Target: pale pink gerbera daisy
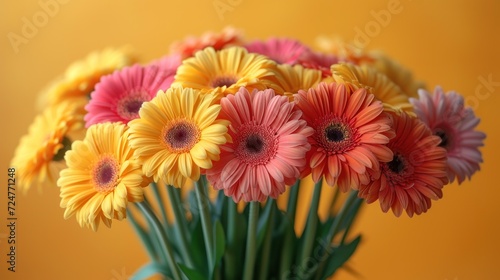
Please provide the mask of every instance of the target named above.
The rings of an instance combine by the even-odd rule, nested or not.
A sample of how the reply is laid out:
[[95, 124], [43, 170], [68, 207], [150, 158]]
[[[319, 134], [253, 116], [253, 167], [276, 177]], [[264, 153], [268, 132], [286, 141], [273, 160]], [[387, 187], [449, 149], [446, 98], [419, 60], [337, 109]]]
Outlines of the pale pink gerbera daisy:
[[168, 89], [173, 82], [175, 77], [176, 72], [179, 66], [181, 65], [182, 61], [181, 56], [177, 54], [173, 54], [175, 55], [171, 55], [165, 56], [157, 60], [156, 60], [149, 64], [150, 65], [155, 65], [159, 67], [159, 75], [163, 77], [165, 80], [163, 83], [164, 90]]
[[254, 41], [244, 46], [251, 53], [258, 53], [266, 56], [280, 64], [293, 64], [297, 63], [298, 59], [310, 51], [308, 47], [296, 40], [285, 38], [271, 38], [266, 41]]
[[440, 142], [439, 137], [433, 135], [429, 128], [417, 118], [410, 116], [404, 112], [399, 113], [390, 113], [393, 117], [393, 124], [396, 135], [387, 145], [392, 151], [394, 155], [390, 162], [381, 163], [381, 172], [380, 177], [365, 185], [360, 186], [358, 195], [363, 198], [369, 203], [379, 200], [382, 211], [387, 213], [390, 208], [398, 218], [404, 209], [411, 218], [415, 214], [425, 213], [431, 206], [431, 200], [442, 198], [442, 188], [448, 181], [446, 174], [446, 150], [438, 146]]
[[86, 127], [97, 123], [112, 122], [119, 122], [127, 124], [131, 120], [139, 117], [138, 111], [141, 107], [143, 102], [149, 101], [156, 95], [159, 90], [166, 90], [170, 85], [168, 79], [162, 73], [160, 67], [154, 65], [145, 67], [138, 65], [125, 68], [110, 75], [103, 77], [100, 82], [96, 85], [95, 90], [91, 95], [91, 99], [85, 108], [88, 113], [85, 115]]
[[420, 119], [431, 129], [433, 133], [441, 138], [441, 142], [439, 145], [447, 150], [448, 162], [448, 178], [452, 183], [456, 177], [460, 185], [466, 178], [470, 178], [474, 173], [480, 169], [479, 163], [483, 162], [481, 153], [478, 148], [483, 145], [483, 141], [486, 136], [483, 132], [474, 130], [481, 120], [474, 115], [473, 109], [464, 107], [464, 98], [457, 93], [452, 91], [444, 93], [441, 87], [436, 87], [433, 95], [424, 90], [419, 90], [420, 99], [410, 99], [411, 103], [415, 106], [415, 111]]
[[340, 189], [345, 192], [351, 188], [356, 189], [361, 184], [367, 184], [370, 180], [369, 170], [373, 170], [374, 174], [379, 171], [379, 161], [386, 162], [392, 160], [392, 152], [385, 146], [393, 135], [390, 118], [383, 111], [383, 105], [364, 89], [353, 90], [343, 84], [329, 83], [331, 84], [322, 83], [306, 92], [302, 90], [296, 95], [296, 103], [303, 112], [303, 119], [316, 131], [309, 139], [312, 149], [307, 153], [308, 167], [301, 176], [306, 176], [311, 171], [313, 180], [317, 183], [323, 175], [330, 186], [337, 184]]
[[300, 120], [301, 113], [294, 103], [290, 103], [287, 97], [275, 95], [273, 90], [255, 91], [251, 94], [243, 87], [234, 95], [229, 95], [221, 100], [222, 110], [218, 118], [226, 119], [231, 122], [229, 134], [233, 139], [233, 143], [227, 143], [221, 147], [220, 161], [214, 163], [213, 168], [207, 170], [207, 177], [215, 189], [223, 189], [226, 195], [232, 197], [235, 202], [239, 202], [242, 197], [244, 201], [264, 201], [268, 196], [276, 198], [285, 191], [285, 185], [292, 185], [299, 176], [301, 169], [306, 165], [305, 154], [310, 148], [307, 138], [313, 132], [311, 128], [307, 126], [305, 121]]

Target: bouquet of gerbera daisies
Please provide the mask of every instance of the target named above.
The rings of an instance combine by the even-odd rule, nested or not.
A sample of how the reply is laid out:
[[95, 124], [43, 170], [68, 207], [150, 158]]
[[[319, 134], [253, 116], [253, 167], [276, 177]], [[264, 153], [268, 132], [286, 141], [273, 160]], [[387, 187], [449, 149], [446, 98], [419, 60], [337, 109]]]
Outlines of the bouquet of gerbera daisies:
[[[455, 92], [444, 92], [439, 86], [430, 94], [406, 69], [382, 54], [363, 51], [339, 40], [323, 39], [321, 51], [314, 50], [296, 40], [283, 38], [246, 42], [238, 31], [229, 28], [218, 34], [210, 33], [172, 45], [171, 54], [147, 64], [139, 64], [129, 49], [108, 49], [90, 54], [86, 59], [75, 63], [43, 91], [40, 102], [45, 109], [35, 120], [27, 135], [22, 138], [11, 165], [18, 169], [20, 186], [25, 192], [31, 185], [58, 184], [65, 218], [75, 217], [81, 226], [97, 230], [101, 221], [110, 228], [112, 220], [128, 218], [152, 260], [133, 275], [138, 280], [157, 274], [174, 279], [324, 279], [334, 274], [352, 255], [360, 242], [360, 236], [350, 236], [350, 229], [363, 202], [379, 201], [382, 211], [412, 216], [427, 212], [433, 200], [442, 199], [442, 187], [456, 179], [460, 183], [477, 171], [482, 160], [480, 150], [486, 134], [475, 130], [479, 120], [471, 109], [465, 107], [463, 97]], [[296, 218], [298, 204], [308, 204], [307, 219], [302, 227]], [[308, 193], [312, 193], [309, 202], [299, 198]]]

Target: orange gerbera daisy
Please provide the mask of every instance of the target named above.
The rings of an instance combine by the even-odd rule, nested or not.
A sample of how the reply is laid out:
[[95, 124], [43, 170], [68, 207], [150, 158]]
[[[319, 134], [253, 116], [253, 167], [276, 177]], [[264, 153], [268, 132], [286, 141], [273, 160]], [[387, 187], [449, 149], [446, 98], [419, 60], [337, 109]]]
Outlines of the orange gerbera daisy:
[[425, 213], [431, 206], [431, 199], [436, 200], [442, 197], [442, 187], [448, 182], [446, 149], [439, 147], [441, 140], [438, 136], [433, 135], [430, 129], [420, 120], [405, 113], [391, 113], [394, 128], [396, 135], [387, 145], [393, 152], [393, 158], [388, 162], [381, 163], [381, 173], [379, 178], [359, 187], [359, 196], [365, 199], [369, 203], [379, 200], [382, 211], [387, 212], [390, 208], [399, 217], [404, 209], [411, 218], [415, 214]]
[[311, 170], [313, 180], [317, 183], [324, 174], [328, 184], [332, 186], [338, 184], [339, 188], [344, 192], [351, 188], [356, 189], [361, 184], [367, 184], [370, 180], [369, 169], [375, 174], [379, 171], [379, 162], [389, 162], [392, 158], [392, 151], [385, 146], [393, 135], [390, 118], [383, 111], [383, 105], [364, 89], [353, 90], [343, 84], [329, 83], [320, 83], [317, 87], [304, 91], [300, 91], [296, 96], [297, 105], [303, 112], [303, 118], [316, 132], [308, 139], [312, 147], [307, 156], [309, 167], [303, 174], [304, 177]]

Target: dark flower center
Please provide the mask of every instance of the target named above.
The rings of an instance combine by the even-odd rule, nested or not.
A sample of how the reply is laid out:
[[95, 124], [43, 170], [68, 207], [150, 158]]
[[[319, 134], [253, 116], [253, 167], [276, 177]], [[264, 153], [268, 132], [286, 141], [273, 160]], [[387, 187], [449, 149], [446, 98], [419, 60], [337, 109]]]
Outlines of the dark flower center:
[[109, 164], [103, 164], [99, 169], [99, 171], [97, 175], [97, 181], [101, 184], [106, 185], [104, 184], [109, 184], [113, 179], [114, 175], [114, 171], [113, 167]]
[[99, 161], [93, 168], [93, 176], [92, 174], [94, 184], [94, 188], [99, 192], [104, 193], [108, 193], [114, 190], [117, 184], [118, 178], [119, 167], [115, 159], [112, 158], [112, 156], [103, 156]]
[[124, 105], [125, 109], [130, 113], [133, 114], [137, 114], [142, 105], [143, 101], [135, 100], [130, 100], [129, 102]]
[[258, 135], [254, 134], [252, 135], [250, 135], [246, 140], [246, 146], [247, 150], [251, 153], [257, 153], [261, 152], [263, 147], [264, 143], [260, 137]]
[[211, 83], [212, 87], [214, 88], [226, 86], [226, 87], [230, 87], [231, 86], [237, 82], [237, 79], [234, 77], [229, 76], [226, 76], [222, 77], [218, 77], [214, 79]]
[[435, 135], [440, 137], [441, 139], [441, 141], [439, 145], [438, 146], [440, 147], [447, 148], [449, 144], [449, 139], [447, 134], [442, 130], [440, 130], [436, 132]]
[[393, 159], [391, 162], [387, 163], [388, 168], [393, 172], [396, 173], [400, 173], [404, 170], [405, 166], [404, 162], [400, 155], [394, 155]]
[[167, 145], [175, 152], [186, 152], [190, 150], [198, 141], [200, 135], [198, 130], [196, 126], [188, 122], [182, 121], [174, 124], [168, 128], [164, 135], [164, 140]]
[[328, 141], [331, 142], [339, 142], [345, 139], [344, 130], [341, 126], [337, 125], [329, 125], [325, 130], [325, 135]]

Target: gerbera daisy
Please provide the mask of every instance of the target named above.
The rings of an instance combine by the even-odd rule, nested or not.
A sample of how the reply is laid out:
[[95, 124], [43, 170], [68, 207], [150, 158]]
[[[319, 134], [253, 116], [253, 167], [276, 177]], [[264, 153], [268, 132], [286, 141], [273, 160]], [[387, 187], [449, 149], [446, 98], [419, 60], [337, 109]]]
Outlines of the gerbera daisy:
[[321, 71], [317, 70], [304, 68], [300, 65], [296, 65], [292, 66], [290, 65], [285, 64], [281, 65], [278, 65], [276, 75], [265, 78], [270, 81], [269, 87], [273, 89], [276, 94], [285, 95], [293, 100], [293, 94], [297, 93], [300, 90], [307, 90], [312, 87], [318, 84], [322, 79], [322, 75]]
[[83, 140], [74, 142], [72, 146], [72, 150], [66, 153], [65, 158], [68, 167], [61, 171], [57, 184], [60, 188], [60, 195], [61, 199], [60, 206], [65, 209], [64, 218], [67, 219], [74, 215], [81, 227], [89, 227], [96, 231], [101, 220], [109, 228], [113, 219], [121, 220], [126, 217], [127, 202], [138, 202], [143, 200], [143, 177], [141, 166], [133, 156], [133, 150], [129, 147], [127, 128], [124, 124], [116, 123], [106, 123], [91, 126]]
[[419, 91], [420, 100], [414, 99], [409, 99], [415, 107], [415, 111], [418, 117], [431, 129], [433, 133], [441, 138], [440, 147], [447, 149], [448, 167], [448, 178], [452, 183], [456, 177], [460, 185], [466, 178], [470, 178], [474, 173], [480, 169], [479, 163], [483, 162], [481, 153], [478, 148], [484, 145], [483, 142], [486, 136], [483, 132], [474, 130], [480, 121], [475, 115], [472, 109], [464, 107], [464, 98], [459, 94], [452, 91], [444, 93], [441, 87], [436, 87], [433, 95], [423, 89]]
[[173, 82], [174, 80], [177, 69], [181, 64], [182, 60], [180, 55], [175, 54], [173, 55], [165, 56], [158, 60], [153, 61], [148, 65], [155, 65], [159, 67], [160, 69], [161, 74], [165, 79], [165, 86], [167, 86], [164, 90], [168, 89]]
[[216, 51], [210, 47], [196, 53], [195, 57], [184, 60], [182, 65], [178, 68], [175, 80], [172, 86], [180, 86], [209, 91], [214, 90], [220, 98], [227, 94], [236, 92], [243, 86], [249, 89], [265, 89], [267, 82], [261, 79], [270, 76], [275, 75], [276, 63], [262, 55], [250, 53], [245, 49], [241, 47], [232, 47], [220, 51]]
[[387, 212], [390, 208], [398, 218], [404, 209], [411, 218], [415, 214], [425, 213], [431, 206], [431, 199], [436, 200], [442, 197], [442, 188], [448, 181], [446, 173], [446, 150], [438, 146], [441, 141], [439, 137], [433, 135], [428, 127], [422, 122], [404, 112], [399, 113], [390, 113], [393, 117], [393, 125], [396, 135], [387, 145], [394, 153], [391, 161], [381, 163], [381, 172], [380, 177], [365, 185], [360, 186], [358, 195], [363, 198], [369, 203], [379, 200], [382, 211]]
[[307, 68], [312, 69], [320, 70], [324, 77], [328, 77], [332, 74], [331, 70], [331, 66], [334, 64], [339, 63], [339, 58], [333, 54], [329, 54], [318, 52], [309, 51], [311, 52], [306, 52], [300, 57], [298, 63]]
[[136, 150], [136, 154], [143, 165], [143, 171], [147, 177], [153, 176], [155, 182], [161, 182], [178, 187], [183, 186], [187, 178], [198, 180], [200, 176], [200, 168], [207, 169], [212, 168], [212, 161], [219, 159], [220, 150], [218, 146], [225, 143], [229, 138], [227, 131], [228, 121], [216, 120], [221, 109], [220, 105], [214, 104], [215, 97], [212, 93], [202, 94], [197, 90], [189, 88], [176, 88], [172, 87], [165, 92], [159, 92], [157, 96], [149, 102], [144, 103], [139, 112], [140, 118], [130, 121], [130, 144]]
[[234, 28], [230, 27], [227, 27], [223, 29], [221, 33], [208, 32], [204, 34], [200, 37], [189, 37], [180, 42], [176, 42], [171, 45], [171, 51], [172, 53], [181, 55], [182, 59], [188, 58], [193, 56], [197, 51], [202, 50], [208, 47], [212, 47], [216, 50], [220, 50], [227, 47], [234, 46], [241, 46], [243, 43], [243, 37], [242, 32]]
[[351, 43], [345, 41], [338, 37], [318, 36], [315, 41], [316, 44], [322, 52], [332, 54], [336, 56], [340, 62], [349, 62], [358, 65], [360, 64], [373, 62], [376, 59], [369, 53]]
[[296, 96], [296, 103], [303, 112], [303, 118], [316, 132], [308, 139], [312, 147], [307, 156], [309, 169], [304, 170], [302, 177], [311, 172], [313, 180], [317, 183], [323, 175], [330, 186], [337, 184], [340, 189], [345, 192], [350, 188], [357, 189], [358, 185], [368, 183], [370, 179], [367, 170], [372, 169], [375, 175], [379, 168], [379, 161], [386, 162], [391, 160], [392, 152], [385, 146], [393, 135], [390, 120], [383, 111], [383, 103], [374, 100], [374, 96], [363, 89], [354, 90], [342, 84], [330, 83], [320, 83], [317, 87], [304, 91], [300, 91]]
[[299, 176], [301, 169], [306, 165], [305, 154], [311, 148], [306, 138], [314, 132], [307, 126], [305, 121], [300, 120], [301, 113], [294, 104], [289, 102], [285, 96], [276, 96], [271, 88], [262, 92], [255, 90], [251, 95], [246, 88], [242, 88], [234, 95], [229, 95], [221, 100], [222, 109], [220, 118], [229, 120], [231, 122], [229, 134], [234, 142], [223, 145], [220, 161], [214, 163], [213, 168], [207, 170], [207, 177], [215, 189], [223, 190], [226, 195], [232, 197], [235, 202], [239, 202], [242, 197], [244, 201], [264, 201], [268, 196], [275, 198], [285, 191], [285, 185], [292, 185]]
[[280, 64], [295, 64], [301, 56], [310, 51], [308, 47], [296, 40], [285, 38], [271, 38], [266, 41], [254, 41], [245, 45], [245, 48], [251, 53], [258, 53], [266, 56]]
[[111, 73], [126, 66], [131, 65], [137, 60], [130, 50], [130, 48], [125, 47], [120, 49], [116, 49], [108, 48], [101, 51], [92, 52], [84, 59], [73, 63], [65, 72], [59, 83], [53, 85], [51, 89], [47, 91], [49, 104], [56, 104], [62, 101], [75, 98], [80, 99], [87, 100], [95, 85], [99, 80], [103, 76]]
[[103, 77], [99, 83], [95, 86], [95, 90], [91, 95], [91, 101], [84, 107], [88, 112], [85, 116], [86, 126], [88, 127], [93, 124], [107, 122], [121, 122], [126, 124], [131, 120], [139, 117], [138, 112], [144, 102], [149, 101], [155, 96], [159, 90], [166, 90], [171, 85], [159, 67], [155, 65], [147, 66], [134, 65], [134, 66], [125, 68], [114, 73]]
[[40, 187], [45, 184], [54, 183], [57, 179], [60, 170], [65, 167], [64, 156], [65, 152], [70, 149], [71, 143], [75, 140], [82, 139], [85, 133], [83, 118], [84, 112], [82, 111], [83, 105], [72, 102], [64, 102], [54, 106], [48, 107], [39, 115], [35, 119], [29, 128], [28, 134], [22, 137], [19, 144], [16, 149], [11, 165], [19, 170], [19, 179], [17, 184], [21, 190], [25, 192], [33, 185]]
[[399, 86], [394, 83], [385, 75], [366, 65], [359, 66], [349, 63], [333, 64], [331, 68], [333, 80], [338, 83], [343, 83], [356, 89], [359, 88], [366, 88], [370, 93], [374, 94], [376, 98], [384, 103], [386, 109], [390, 109], [403, 110], [409, 112], [413, 112], [413, 107], [409, 102], [409, 97], [403, 92]]

